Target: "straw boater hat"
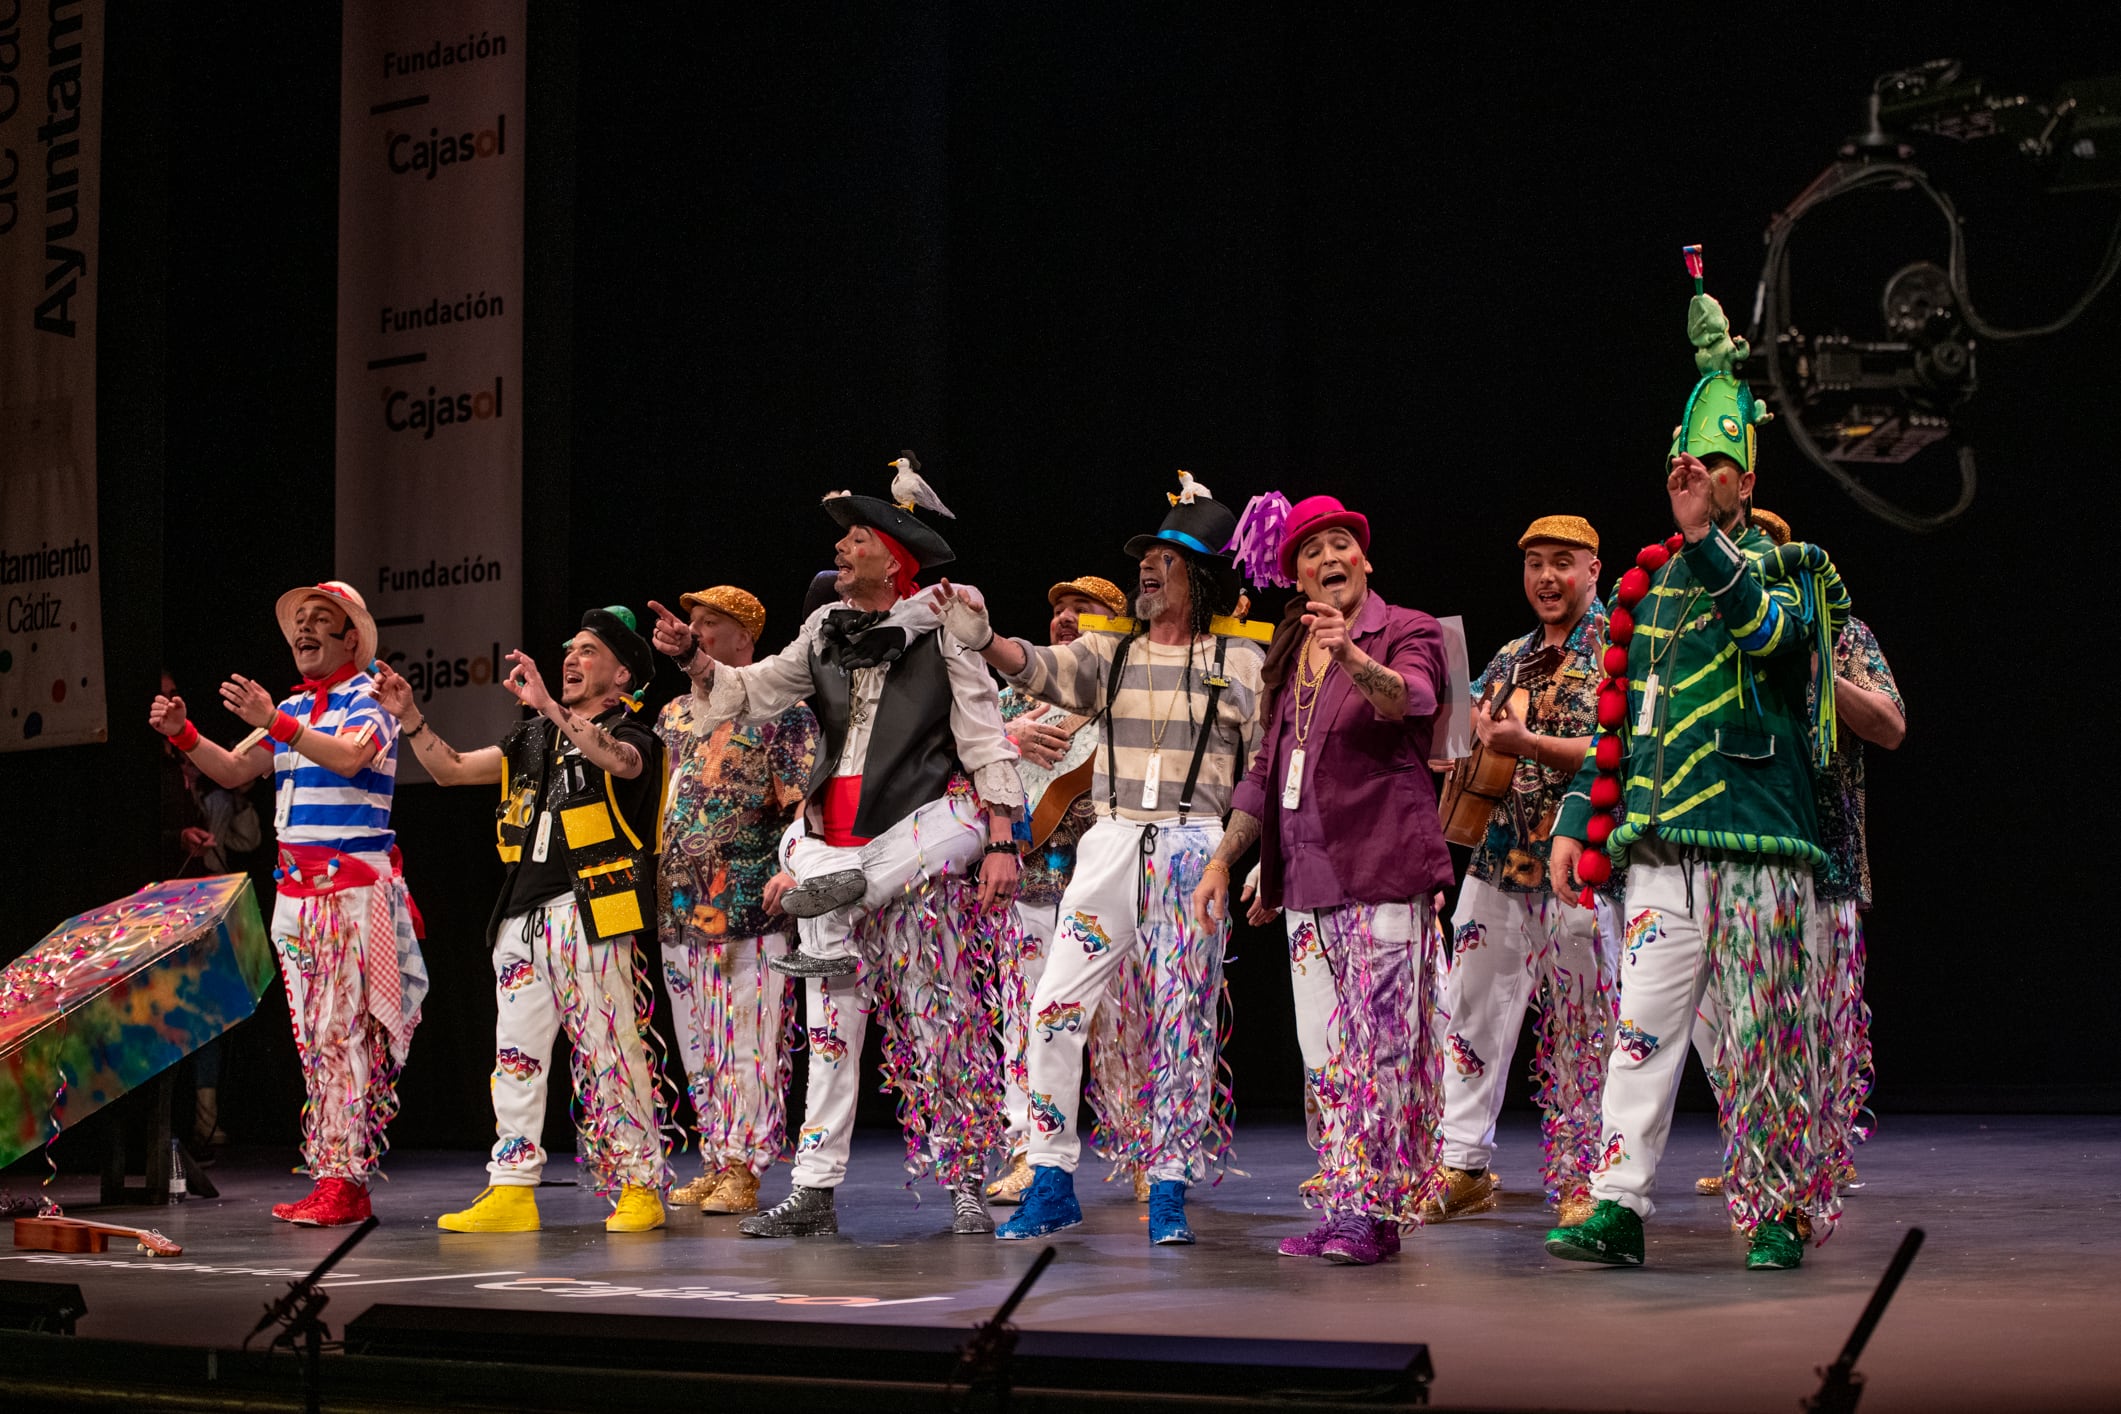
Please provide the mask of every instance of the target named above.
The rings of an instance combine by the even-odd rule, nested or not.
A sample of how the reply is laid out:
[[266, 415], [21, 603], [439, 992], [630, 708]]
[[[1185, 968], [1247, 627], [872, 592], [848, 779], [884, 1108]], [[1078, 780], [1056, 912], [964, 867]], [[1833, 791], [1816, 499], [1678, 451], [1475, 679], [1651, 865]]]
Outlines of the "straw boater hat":
[[292, 647], [295, 635], [295, 613], [300, 604], [314, 598], [344, 610], [358, 632], [354, 661], [357, 670], [366, 671], [376, 658], [378, 639], [376, 624], [361, 595], [350, 584], [335, 580], [292, 589], [280, 596], [275, 609], [276, 619], [287, 642]]
[[1599, 538], [1595, 530], [1585, 518], [1573, 515], [1548, 515], [1535, 520], [1517, 542], [1519, 548], [1524, 549], [1535, 543], [1546, 542], [1574, 546], [1589, 550], [1595, 557], [1599, 548]]
[[765, 621], [765, 611], [761, 602], [749, 592], [733, 586], [722, 585], [682, 595], [679, 604], [688, 614], [696, 607], [705, 607], [735, 621], [755, 643], [761, 638]]
[[1105, 605], [1115, 614], [1125, 614], [1128, 600], [1125, 594], [1115, 583], [1100, 577], [1088, 575], [1054, 584], [1048, 591], [1048, 604], [1057, 606], [1061, 597], [1072, 594], [1089, 598]]

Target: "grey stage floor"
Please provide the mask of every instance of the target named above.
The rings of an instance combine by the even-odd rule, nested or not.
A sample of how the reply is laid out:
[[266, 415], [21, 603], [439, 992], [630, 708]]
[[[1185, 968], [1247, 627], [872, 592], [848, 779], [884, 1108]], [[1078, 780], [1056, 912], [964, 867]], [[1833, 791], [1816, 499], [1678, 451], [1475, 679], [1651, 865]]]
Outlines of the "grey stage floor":
[[[1293, 1191], [1309, 1160], [1294, 1128], [1254, 1127], [1241, 1132], [1234, 1174], [1193, 1197], [1197, 1248], [1152, 1248], [1131, 1195], [1084, 1168], [1085, 1226], [1054, 1238], [1060, 1257], [1017, 1317], [1023, 1327], [1427, 1342], [1442, 1405], [1791, 1411], [1838, 1348], [1906, 1226], [1924, 1226], [1928, 1243], [1863, 1359], [1865, 1411], [2121, 1408], [2121, 1117], [1891, 1117], [1860, 1159], [1863, 1179], [1840, 1231], [1798, 1271], [1749, 1275], [1717, 1201], [1693, 1196], [1690, 1181], [1715, 1163], [1707, 1117], [1681, 1116], [1645, 1270], [1605, 1270], [1552, 1262], [1539, 1245], [1548, 1217], [1532, 1192], [1535, 1134], [1526, 1119], [1506, 1126], [1498, 1166], [1511, 1192], [1499, 1212], [1414, 1233], [1400, 1259], [1370, 1270], [1277, 1258], [1275, 1240], [1306, 1225]], [[436, 1231], [432, 1219], [477, 1192], [481, 1159], [433, 1152], [394, 1156], [376, 1205], [384, 1224], [334, 1276], [330, 1316], [336, 1329], [375, 1301], [964, 1326], [987, 1316], [1039, 1248], [947, 1235], [947, 1211], [930, 1188], [919, 1206], [901, 1184], [896, 1136], [878, 1132], [859, 1141], [838, 1238], [775, 1243], [739, 1237], [733, 1220], [681, 1212], [658, 1234], [607, 1237], [598, 1200], [571, 1187], [542, 1190], [543, 1233], [468, 1237]], [[330, 1249], [340, 1235], [271, 1223], [263, 1209], [305, 1185], [258, 1158], [217, 1168], [224, 1197], [171, 1210], [129, 1210], [187, 1245], [178, 1261], [153, 1263], [116, 1246], [103, 1258], [57, 1258], [0, 1250], [0, 1276], [78, 1282], [90, 1307], [81, 1334], [233, 1346], [269, 1299]], [[92, 1180], [67, 1178], [56, 1186], [75, 1215], [89, 1214]], [[786, 1191], [782, 1169], [767, 1179], [769, 1199]]]

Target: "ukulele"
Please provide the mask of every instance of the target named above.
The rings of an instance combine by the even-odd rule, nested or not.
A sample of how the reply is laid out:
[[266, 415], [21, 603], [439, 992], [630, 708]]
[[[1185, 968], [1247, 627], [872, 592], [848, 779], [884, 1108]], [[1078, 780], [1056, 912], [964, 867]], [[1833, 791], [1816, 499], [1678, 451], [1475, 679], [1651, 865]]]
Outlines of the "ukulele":
[[[1470, 754], [1456, 763], [1439, 797], [1439, 815], [1446, 840], [1456, 844], [1475, 848], [1483, 841], [1494, 807], [1508, 794], [1518, 758], [1493, 751], [1476, 739]], [[1532, 694], [1554, 680], [1567, 657], [1564, 645], [1550, 645], [1520, 659], [1511, 672], [1510, 683], [1492, 682], [1474, 709], [1497, 721], [1507, 713], [1528, 721]]]
[[106, 1249], [111, 1236], [134, 1238], [137, 1249], [152, 1257], [178, 1256], [182, 1254], [182, 1246], [156, 1231], [54, 1215], [18, 1217], [14, 1220], [14, 1243], [17, 1248], [70, 1253], [103, 1253]]

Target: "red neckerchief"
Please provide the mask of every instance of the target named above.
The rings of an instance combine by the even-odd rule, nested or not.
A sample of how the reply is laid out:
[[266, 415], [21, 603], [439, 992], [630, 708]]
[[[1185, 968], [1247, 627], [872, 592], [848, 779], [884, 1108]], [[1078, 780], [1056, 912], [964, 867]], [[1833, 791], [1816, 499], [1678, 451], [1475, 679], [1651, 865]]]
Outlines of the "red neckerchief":
[[309, 715], [309, 724], [313, 726], [318, 722], [328, 702], [329, 688], [352, 677], [357, 670], [355, 664], [350, 661], [322, 679], [304, 678], [301, 683], [290, 691], [297, 692], [312, 691], [314, 696]]

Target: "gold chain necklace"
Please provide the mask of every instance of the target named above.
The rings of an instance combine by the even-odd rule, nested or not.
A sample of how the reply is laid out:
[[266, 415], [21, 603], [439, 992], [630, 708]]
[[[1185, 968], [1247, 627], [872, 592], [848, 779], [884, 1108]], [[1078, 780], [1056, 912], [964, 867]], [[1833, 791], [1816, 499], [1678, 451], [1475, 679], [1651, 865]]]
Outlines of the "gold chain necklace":
[[1322, 696], [1322, 685], [1332, 666], [1332, 657], [1328, 651], [1314, 677], [1310, 669], [1310, 643], [1307, 638], [1304, 650], [1299, 659], [1294, 700], [1297, 745], [1301, 747], [1306, 743]]
[[[1186, 662], [1166, 699], [1160, 715], [1157, 709], [1153, 687], [1150, 691], [1152, 751], [1159, 750], [1183, 689], [1187, 700], [1188, 720], [1190, 724], [1190, 690], [1186, 689], [1195, 645], [1188, 640]], [[1153, 684], [1154, 652], [1159, 645], [1149, 644], [1151, 662], [1144, 667]]]

